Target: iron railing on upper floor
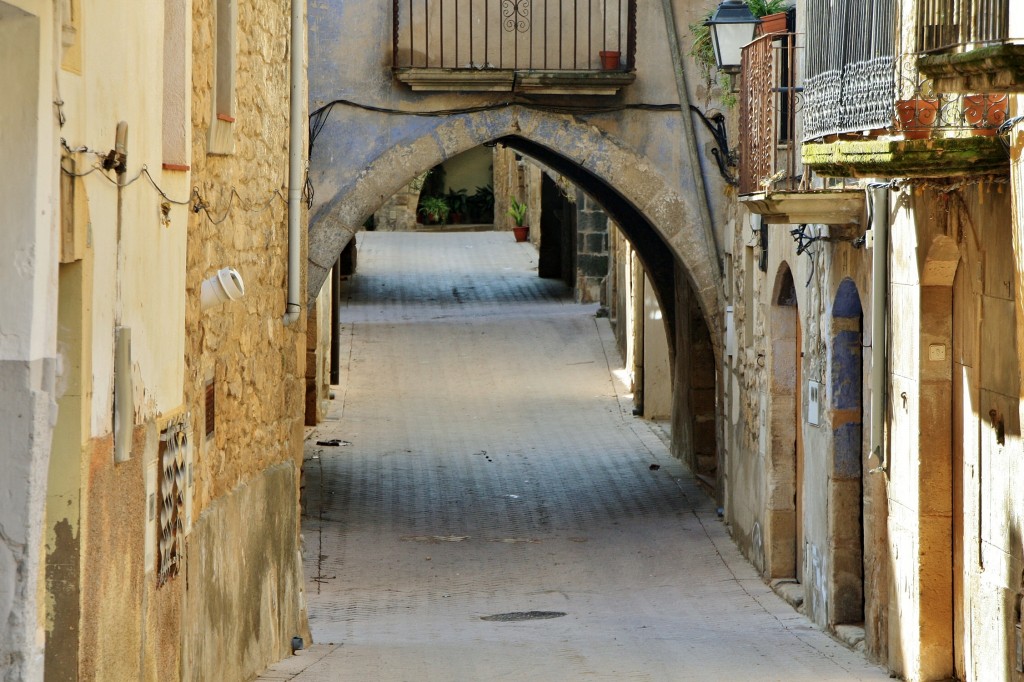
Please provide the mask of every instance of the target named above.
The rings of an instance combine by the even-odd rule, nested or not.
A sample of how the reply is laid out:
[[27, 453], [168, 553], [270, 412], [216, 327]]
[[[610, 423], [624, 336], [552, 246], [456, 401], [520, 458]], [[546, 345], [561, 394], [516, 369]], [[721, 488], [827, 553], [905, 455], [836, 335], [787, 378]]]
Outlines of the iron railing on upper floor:
[[1010, 0], [918, 0], [916, 22], [916, 48], [918, 52], [939, 52], [957, 49], [973, 49], [1008, 40]]
[[742, 49], [742, 87], [740, 95], [740, 117], [744, 124], [740, 129], [740, 157], [739, 194], [748, 194], [779, 189], [797, 189], [795, 129], [797, 104], [796, 77], [796, 35], [791, 33], [779, 33], [761, 36]]
[[[1005, 95], [960, 95], [937, 92], [931, 79], [919, 71], [911, 43], [927, 35], [933, 44], [964, 39], [959, 29], [942, 31], [919, 25], [917, 35], [896, 36], [896, 6], [893, 0], [807, 0], [806, 66], [802, 110], [803, 136], [806, 141], [847, 134], [901, 133], [907, 139], [975, 134], [993, 134], [1006, 117], [1008, 100]], [[934, 24], [963, 16], [962, 7], [1000, 4], [994, 0], [921, 0], [919, 15], [929, 12]], [[947, 15], [935, 9], [941, 5], [957, 12]], [[976, 27], [989, 26], [991, 22], [974, 21]]]
[[894, 84], [894, 70], [896, 55], [894, 0], [808, 0], [806, 4], [806, 47], [803, 116], [804, 138], [809, 140], [829, 135], [889, 127], [893, 120]]
[[634, 70], [636, 45], [636, 0], [393, 0], [393, 66], [397, 68], [438, 68], [480, 70], [494, 69], [580, 71], [602, 70], [602, 52], [618, 53], [619, 69]]

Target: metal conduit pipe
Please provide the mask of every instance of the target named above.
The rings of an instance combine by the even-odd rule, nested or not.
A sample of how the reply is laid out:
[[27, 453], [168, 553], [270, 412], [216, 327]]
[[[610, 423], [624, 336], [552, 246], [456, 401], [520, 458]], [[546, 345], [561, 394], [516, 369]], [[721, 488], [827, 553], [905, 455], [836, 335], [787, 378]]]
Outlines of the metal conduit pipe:
[[304, 33], [303, 28], [304, 0], [291, 0], [290, 68], [289, 162], [288, 199], [288, 267], [286, 309], [283, 321], [286, 326], [292, 324], [299, 318], [301, 311], [300, 296], [301, 198], [303, 179], [304, 130], [303, 105], [303, 75]]
[[[697, 189], [703, 201], [697, 201], [705, 240], [710, 253], [714, 254], [719, 275], [724, 275], [724, 265], [710, 213], [710, 201], [696, 145], [695, 133], [690, 106], [689, 90], [675, 23], [673, 0], [662, 0], [663, 11], [682, 118], [687, 158], [694, 185]], [[724, 293], [719, 286], [719, 298]]]
[[886, 410], [886, 332], [888, 277], [889, 188], [885, 187], [871, 187], [869, 196], [871, 213], [872, 249], [871, 372], [870, 376], [871, 410], [870, 453], [878, 459], [881, 469], [887, 467], [884, 455], [884, 425]]

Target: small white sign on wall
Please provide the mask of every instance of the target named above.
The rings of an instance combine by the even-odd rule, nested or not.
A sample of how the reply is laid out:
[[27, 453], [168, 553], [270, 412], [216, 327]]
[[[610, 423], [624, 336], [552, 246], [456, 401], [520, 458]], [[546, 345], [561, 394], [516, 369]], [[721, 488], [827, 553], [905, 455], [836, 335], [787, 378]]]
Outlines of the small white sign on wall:
[[819, 382], [813, 380], [808, 382], [808, 413], [807, 420], [809, 424], [816, 426], [819, 424], [819, 396], [820, 386]]

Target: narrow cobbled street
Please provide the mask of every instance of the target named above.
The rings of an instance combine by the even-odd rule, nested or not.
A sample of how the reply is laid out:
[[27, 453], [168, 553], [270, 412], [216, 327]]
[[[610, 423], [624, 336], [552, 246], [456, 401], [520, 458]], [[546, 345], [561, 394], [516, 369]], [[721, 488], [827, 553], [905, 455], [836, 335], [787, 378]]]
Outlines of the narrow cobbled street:
[[311, 432], [307, 443], [303, 489], [306, 596], [315, 645], [267, 671], [262, 679], [383, 681], [594, 680], [887, 680], [886, 674], [814, 627], [771, 591], [734, 547], [713, 503], [668, 453], [658, 428], [631, 415], [632, 404], [614, 370], [621, 366], [608, 319], [595, 317], [596, 307], [575, 305], [564, 285], [536, 277], [536, 250], [504, 233], [417, 234], [360, 233], [359, 272], [344, 286], [342, 377], [328, 420]]

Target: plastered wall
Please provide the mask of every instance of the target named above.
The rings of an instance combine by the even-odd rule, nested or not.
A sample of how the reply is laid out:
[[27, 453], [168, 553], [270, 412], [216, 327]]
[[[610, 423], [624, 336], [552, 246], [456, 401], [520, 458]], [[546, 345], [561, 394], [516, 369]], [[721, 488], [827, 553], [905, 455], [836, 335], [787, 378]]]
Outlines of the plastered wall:
[[[239, 6], [235, 28], [235, 121], [222, 124], [217, 142], [231, 145], [211, 146], [215, 0], [176, 0], [162, 13], [140, 3], [75, 0], [74, 23], [53, 17], [62, 105], [65, 168], [81, 176], [62, 185], [60, 267], [49, 292], [60, 304], [56, 341], [62, 360], [47, 513], [46, 580], [40, 582], [40, 642], [45, 636], [47, 679], [222, 679], [251, 676], [289, 652], [292, 635], [308, 636], [301, 596], [302, 575], [298, 544], [298, 493], [305, 367], [305, 317], [284, 326], [287, 237], [289, 1], [269, 0]], [[178, 484], [183, 496], [174, 571], [162, 572], [158, 483], [166, 479], [162, 434], [172, 424], [184, 424], [188, 444]], [[116, 432], [111, 417], [115, 386], [125, 386], [115, 362], [115, 327], [131, 327], [130, 382], [131, 425]], [[200, 305], [201, 282], [223, 267], [236, 267], [245, 282], [245, 298], [203, 312]], [[114, 145], [118, 120], [127, 122], [126, 167], [118, 188], [116, 171], [93, 170]], [[269, 548], [241, 530], [272, 527]], [[127, 460], [114, 462], [118, 433], [128, 434]], [[235, 581], [222, 581], [229, 564], [237, 572]], [[187, 581], [184, 566], [202, 567]], [[61, 158], [56, 147], [39, 158]]]

